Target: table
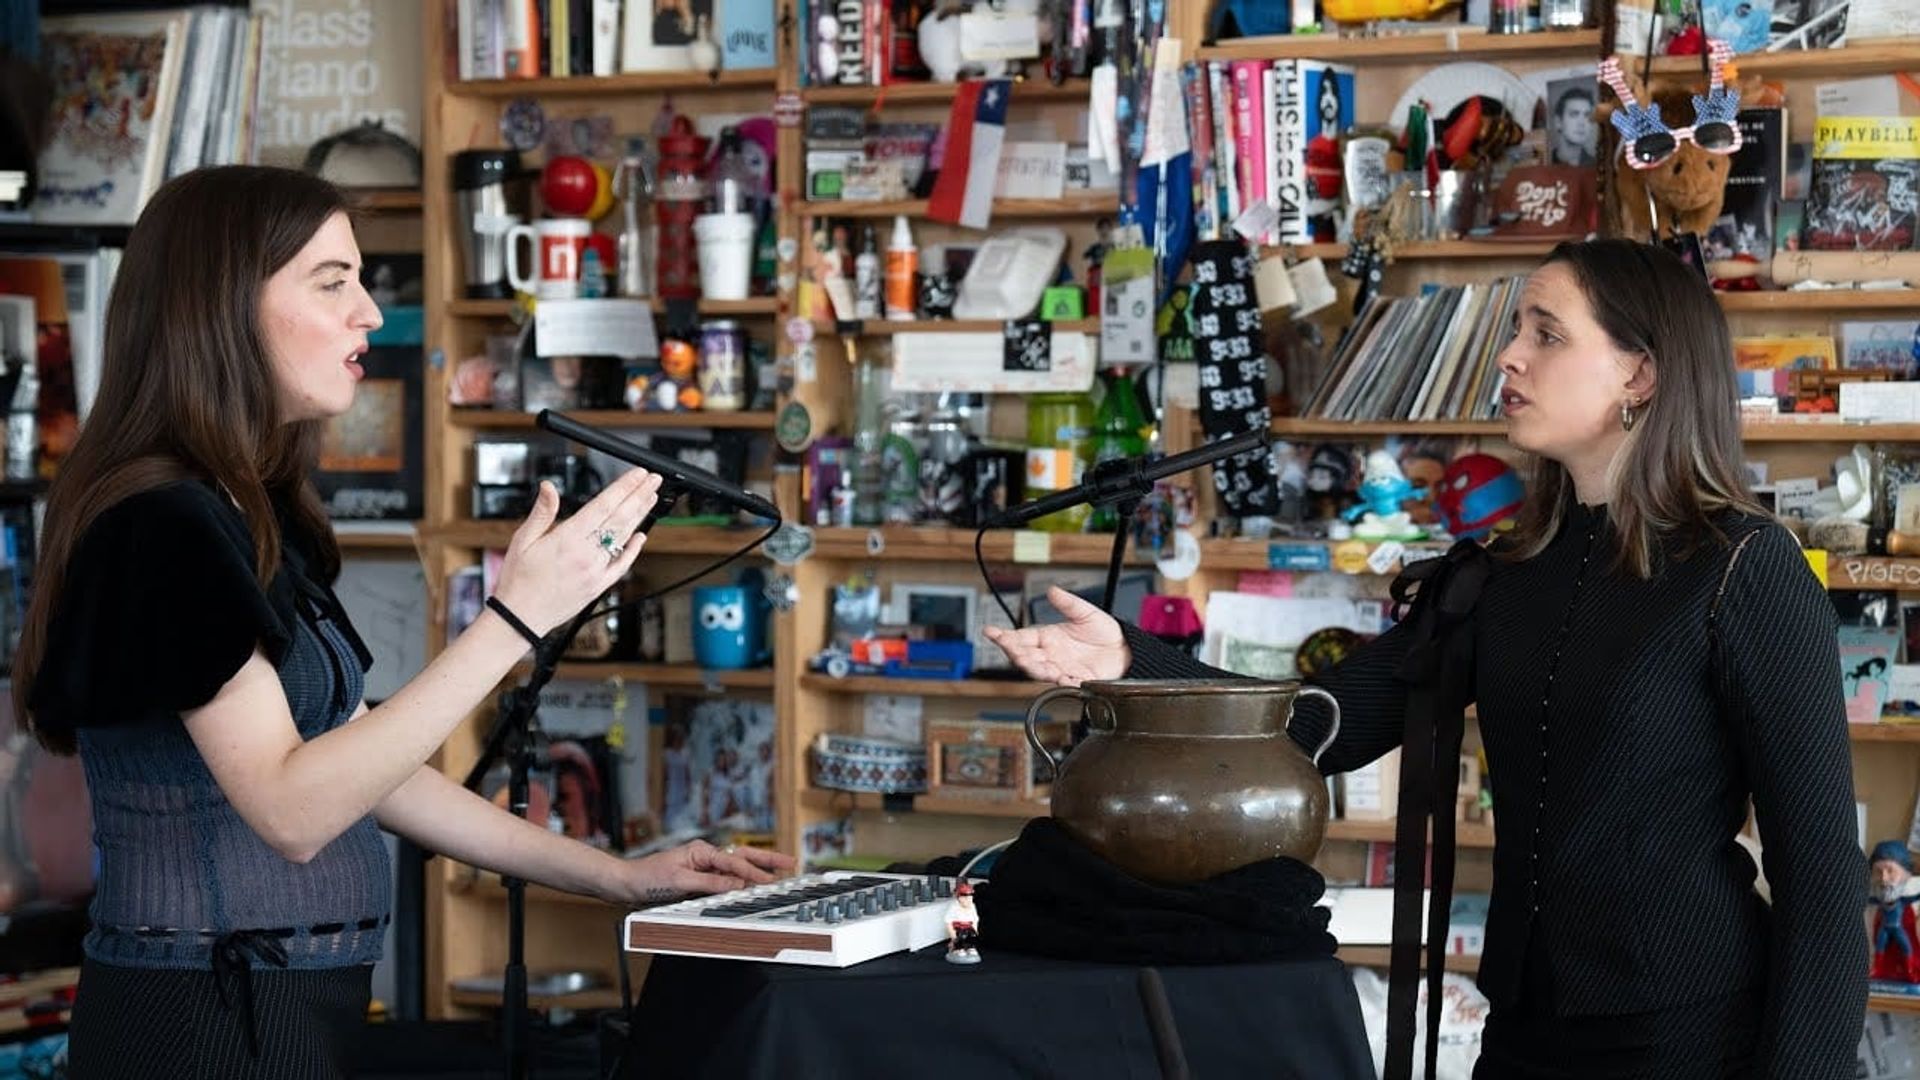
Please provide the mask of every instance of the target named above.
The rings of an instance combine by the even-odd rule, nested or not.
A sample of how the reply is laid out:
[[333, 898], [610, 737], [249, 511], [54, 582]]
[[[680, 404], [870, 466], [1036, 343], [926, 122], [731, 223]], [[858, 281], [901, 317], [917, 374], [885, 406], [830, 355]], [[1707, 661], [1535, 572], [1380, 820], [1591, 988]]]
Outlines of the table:
[[[945, 963], [944, 945], [841, 969], [661, 956], [652, 964], [636, 1007], [625, 1078], [770, 1078], [812, 1077], [953, 1080], [1016, 1076], [1156, 1080], [1164, 1075], [1141, 989], [1141, 968], [991, 952], [974, 968]], [[1330, 958], [1220, 966], [1157, 968], [1191, 1077], [1261, 1077], [1270, 1080], [1371, 1080], [1375, 1076], [1358, 1000], [1344, 963]]]

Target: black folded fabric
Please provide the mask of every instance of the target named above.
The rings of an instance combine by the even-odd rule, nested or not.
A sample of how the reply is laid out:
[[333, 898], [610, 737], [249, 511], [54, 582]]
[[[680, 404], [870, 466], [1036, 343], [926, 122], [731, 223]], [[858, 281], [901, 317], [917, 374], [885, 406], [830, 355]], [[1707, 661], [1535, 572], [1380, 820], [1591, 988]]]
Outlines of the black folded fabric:
[[1157, 885], [1133, 877], [1073, 839], [1055, 819], [1044, 817], [1028, 821], [1019, 838], [999, 855], [989, 881], [978, 887], [981, 947], [1081, 960], [1147, 964], [1216, 964], [1332, 955], [1337, 943], [1327, 931], [1329, 912], [1314, 905], [1324, 894], [1324, 878], [1310, 866], [1285, 856], [1264, 860], [1186, 887]]

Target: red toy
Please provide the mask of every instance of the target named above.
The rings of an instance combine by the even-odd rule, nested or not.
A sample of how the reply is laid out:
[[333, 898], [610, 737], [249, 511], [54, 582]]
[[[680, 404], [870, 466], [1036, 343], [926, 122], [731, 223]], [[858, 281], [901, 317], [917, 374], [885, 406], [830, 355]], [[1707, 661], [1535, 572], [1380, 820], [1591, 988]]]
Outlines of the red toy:
[[600, 190], [600, 179], [593, 166], [586, 158], [564, 154], [550, 159], [542, 172], [541, 197], [549, 213], [555, 216], [580, 217], [588, 215], [588, 211], [593, 208]]
[[1518, 476], [1501, 459], [1485, 454], [1467, 454], [1453, 461], [1444, 471], [1434, 498], [1449, 533], [1456, 537], [1484, 538], [1498, 524], [1517, 513], [1524, 499], [1524, 488]]

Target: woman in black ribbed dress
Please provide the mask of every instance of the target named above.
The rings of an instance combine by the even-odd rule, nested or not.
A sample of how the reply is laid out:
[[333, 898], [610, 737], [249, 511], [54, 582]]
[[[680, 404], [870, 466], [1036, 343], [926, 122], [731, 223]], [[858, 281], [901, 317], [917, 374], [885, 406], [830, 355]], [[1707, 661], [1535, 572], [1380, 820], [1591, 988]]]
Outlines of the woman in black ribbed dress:
[[[1754, 504], [1745, 486], [1729, 334], [1720, 307], [1701, 277], [1663, 249], [1623, 240], [1561, 245], [1525, 284], [1513, 340], [1499, 358], [1510, 443], [1538, 459], [1518, 528], [1502, 539], [1476, 614], [1475, 700], [1497, 802], [1494, 880], [1479, 985], [1492, 1004], [1476, 1079], [1591, 1077], [1849, 1079], [1865, 1012], [1867, 951], [1861, 919], [1866, 865], [1855, 834], [1850, 748], [1839, 681], [1834, 611], [1791, 534]], [[1029, 675], [1053, 681], [1222, 675], [1065, 593], [1052, 595], [1068, 622], [992, 636]], [[1318, 681], [1340, 700], [1344, 727], [1321, 767], [1335, 773], [1368, 763], [1400, 744], [1406, 693], [1393, 674], [1408, 639], [1396, 627]], [[1771, 905], [1755, 893], [1753, 860], [1736, 842], [1750, 799], [1760, 830]], [[1313, 746], [1327, 717], [1302, 700], [1296, 738]]]

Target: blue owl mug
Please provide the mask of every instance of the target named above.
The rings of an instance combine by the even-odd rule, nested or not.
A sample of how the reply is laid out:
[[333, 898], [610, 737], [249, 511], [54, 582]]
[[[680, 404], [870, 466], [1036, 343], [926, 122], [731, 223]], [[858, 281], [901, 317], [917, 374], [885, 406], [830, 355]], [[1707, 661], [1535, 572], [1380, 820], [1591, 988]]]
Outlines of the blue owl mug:
[[703, 669], [732, 670], [763, 666], [771, 660], [767, 633], [770, 609], [756, 572], [748, 572], [736, 584], [696, 587], [693, 592], [693, 644], [696, 661]]

